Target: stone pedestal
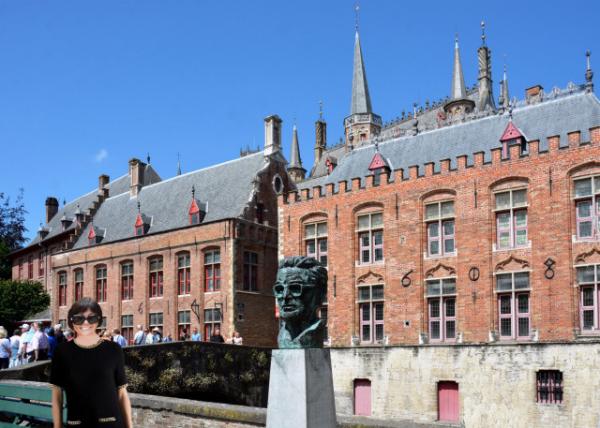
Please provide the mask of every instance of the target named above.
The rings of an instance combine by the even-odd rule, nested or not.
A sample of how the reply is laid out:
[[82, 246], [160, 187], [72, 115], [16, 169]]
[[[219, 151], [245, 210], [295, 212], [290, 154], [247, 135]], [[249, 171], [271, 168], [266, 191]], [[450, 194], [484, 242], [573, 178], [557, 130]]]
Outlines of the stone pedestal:
[[311, 348], [313, 349], [281, 349], [272, 351], [267, 414], [267, 428], [336, 428], [336, 418], [330, 353], [329, 349]]

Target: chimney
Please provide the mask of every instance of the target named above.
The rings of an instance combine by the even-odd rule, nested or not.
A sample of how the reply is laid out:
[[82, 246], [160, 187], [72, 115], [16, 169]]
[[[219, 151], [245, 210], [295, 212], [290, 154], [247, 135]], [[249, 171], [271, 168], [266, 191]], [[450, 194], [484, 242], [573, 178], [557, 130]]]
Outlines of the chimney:
[[323, 154], [326, 149], [326, 137], [327, 139], [326, 131], [327, 125], [325, 121], [320, 119], [315, 122], [315, 134], [316, 138], [315, 143], [314, 153], [315, 161], [314, 159], [315, 166], [319, 162]]
[[280, 151], [281, 147], [281, 128], [282, 120], [276, 115], [271, 115], [264, 119], [265, 127], [265, 140], [264, 155], [268, 156], [276, 152]]
[[531, 104], [536, 103], [542, 101], [543, 88], [540, 84], [533, 86], [525, 90], [525, 95], [527, 104]]
[[46, 202], [45, 200], [46, 212], [46, 223], [49, 223], [51, 219], [55, 216], [58, 211], [59, 205], [58, 200], [54, 197], [47, 197]]
[[103, 174], [99, 176], [99, 180], [98, 189], [101, 193], [104, 188], [109, 183], [110, 179], [108, 175], [104, 174]]
[[146, 164], [136, 158], [132, 158], [129, 162], [130, 189], [130, 196], [137, 196], [139, 192], [143, 186], [144, 180], [144, 173]]

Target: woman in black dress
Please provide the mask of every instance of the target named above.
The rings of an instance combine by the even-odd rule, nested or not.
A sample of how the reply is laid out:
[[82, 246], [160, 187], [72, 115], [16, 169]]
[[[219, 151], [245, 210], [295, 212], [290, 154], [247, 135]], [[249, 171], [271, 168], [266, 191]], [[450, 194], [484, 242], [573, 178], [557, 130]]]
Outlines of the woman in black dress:
[[127, 393], [123, 351], [116, 342], [102, 340], [95, 331], [102, 318], [102, 311], [97, 302], [90, 298], [83, 298], [71, 306], [68, 315], [68, 324], [76, 333], [73, 341], [60, 343], [56, 348], [52, 362], [50, 381], [52, 385], [52, 411], [54, 428], [62, 428], [62, 391], [66, 391], [67, 403], [67, 426], [114, 428], [132, 428], [131, 404]]

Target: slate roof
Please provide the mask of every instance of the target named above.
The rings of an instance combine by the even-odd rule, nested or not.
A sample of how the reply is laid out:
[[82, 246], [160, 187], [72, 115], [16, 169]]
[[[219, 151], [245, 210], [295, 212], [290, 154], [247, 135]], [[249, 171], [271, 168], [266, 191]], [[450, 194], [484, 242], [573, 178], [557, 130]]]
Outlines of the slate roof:
[[[98, 190], [96, 189], [64, 205], [59, 207], [58, 211], [52, 219], [42, 226], [49, 232], [42, 240], [39, 232], [25, 248], [27, 248], [49, 240], [63, 232], [61, 220], [64, 216], [72, 222], [66, 231], [74, 230], [75, 226], [74, 220], [75, 214], [79, 205], [79, 210], [85, 214], [97, 198]], [[106, 184], [109, 190], [109, 196], [121, 194], [129, 191], [130, 182], [129, 175], [124, 175]], [[144, 175], [144, 185], [155, 183], [161, 181], [160, 177], [151, 165], [146, 165], [146, 169]]]
[[[206, 211], [203, 223], [241, 216], [247, 204], [252, 199], [254, 188], [254, 178], [268, 164], [262, 151], [244, 157], [184, 174], [150, 185], [142, 187], [137, 197], [131, 197], [129, 192], [107, 198], [95, 215], [93, 221], [94, 226], [104, 229], [102, 244], [134, 237], [134, 226], [138, 213], [138, 200], [141, 213], [149, 219], [148, 235], [189, 226], [189, 209], [192, 202], [192, 186], [195, 186], [195, 198]], [[87, 238], [91, 224], [88, 225], [72, 249], [81, 249], [89, 246]]]
[[[422, 166], [428, 162], [435, 162], [435, 171], [439, 171], [439, 161], [443, 159], [451, 159], [452, 168], [456, 166], [456, 157], [460, 155], [468, 155], [468, 164], [472, 164], [472, 154], [484, 150], [486, 161], [490, 160], [490, 150], [501, 146], [499, 141], [509, 121], [509, 113], [501, 115], [492, 115], [463, 123], [421, 133], [415, 136], [395, 138], [379, 143], [379, 150], [393, 171], [402, 167], [407, 175], [409, 166], [416, 165]], [[567, 133], [580, 130], [582, 141], [589, 141], [589, 128], [600, 125], [600, 100], [591, 92], [575, 92], [569, 95], [535, 104], [519, 107], [513, 110], [513, 122], [529, 140], [540, 140], [540, 150], [547, 150], [547, 138], [556, 135], [561, 136], [561, 147], [568, 144]], [[367, 169], [375, 153], [375, 146], [371, 144], [347, 152], [337, 149], [338, 157], [338, 165], [331, 174], [297, 183], [299, 189], [335, 182], [337, 188], [338, 181], [347, 180], [349, 188], [353, 177], [364, 177], [372, 173]]]

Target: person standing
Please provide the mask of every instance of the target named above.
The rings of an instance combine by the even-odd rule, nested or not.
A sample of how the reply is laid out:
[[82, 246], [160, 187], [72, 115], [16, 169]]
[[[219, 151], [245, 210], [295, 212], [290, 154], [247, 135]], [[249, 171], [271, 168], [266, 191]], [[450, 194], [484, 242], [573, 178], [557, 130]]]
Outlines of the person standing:
[[210, 337], [210, 342], [215, 343], [224, 343], [225, 341], [223, 337], [220, 332], [220, 328], [218, 327], [216, 327], [213, 332], [213, 333]]
[[179, 336], [178, 340], [181, 341], [187, 341], [189, 338], [186, 328], [182, 328], [182, 329]]
[[60, 344], [56, 349], [51, 367], [50, 382], [52, 386], [52, 412], [54, 428], [62, 428], [63, 391], [67, 394], [67, 426], [93, 427], [132, 428], [132, 411], [127, 389], [123, 349], [115, 342], [102, 340], [95, 330], [102, 319], [102, 309], [96, 301], [90, 298], [84, 297], [72, 305], [68, 312], [67, 319], [70, 327], [76, 331], [74, 340]]
[[152, 332], [152, 343], [160, 343], [162, 339], [162, 336], [158, 327], [155, 327]]
[[20, 333], [21, 333], [19, 329], [15, 329], [10, 339], [11, 345], [11, 358], [9, 366], [10, 368], [18, 366], [20, 364], [19, 357], [20, 337]]
[[232, 336], [231, 339], [231, 343], [235, 345], [243, 345], [243, 339], [238, 331], [234, 331]]
[[49, 347], [48, 339], [44, 332], [42, 331], [38, 322], [33, 322], [32, 325], [34, 333], [31, 343], [31, 347], [32, 361], [40, 361], [47, 360], [48, 356], [48, 345]]
[[173, 342], [173, 337], [172, 339], [171, 333], [167, 333], [165, 337], [163, 339], [163, 343]]
[[58, 324], [54, 325], [54, 335], [56, 342], [57, 345], [61, 343], [66, 340], [64, 334], [62, 330], [62, 326], [59, 322]]
[[53, 353], [57, 345], [57, 343], [54, 329], [50, 327], [49, 326], [46, 330], [46, 334], [48, 341], [48, 358], [51, 359], [53, 355]]
[[199, 332], [197, 327], [194, 327], [192, 331], [191, 340], [194, 341], [201, 341], [202, 339], [202, 337], [200, 333]]
[[146, 339], [143, 327], [142, 325], [137, 325], [137, 331], [135, 335], [134, 336], [134, 344], [136, 345], [140, 345], [145, 343], [145, 339]]
[[118, 344], [123, 348], [123, 347], [127, 346], [127, 340], [120, 334], [120, 330], [118, 329], [114, 329], [113, 331], [113, 335], [112, 340]]
[[21, 336], [19, 353], [19, 357], [23, 365], [30, 362], [30, 356], [32, 355], [31, 340], [32, 342], [34, 332], [26, 322], [20, 326], [22, 332]]
[[154, 343], [154, 339], [153, 334], [147, 327], [144, 331], [145, 335], [144, 344], [150, 344]]
[[0, 327], [0, 370], [9, 368], [9, 363], [11, 355], [11, 346], [10, 341], [7, 337], [8, 333], [4, 327]]

